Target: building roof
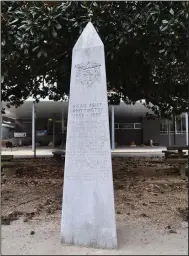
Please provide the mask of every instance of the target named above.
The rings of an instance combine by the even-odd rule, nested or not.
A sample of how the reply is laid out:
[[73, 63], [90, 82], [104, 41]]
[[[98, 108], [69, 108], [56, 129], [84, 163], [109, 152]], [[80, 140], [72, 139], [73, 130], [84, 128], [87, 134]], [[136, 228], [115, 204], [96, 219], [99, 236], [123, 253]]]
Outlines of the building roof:
[[[61, 119], [63, 114], [67, 117], [68, 109], [68, 102], [64, 102], [58, 101], [57, 102], [48, 100], [42, 100], [38, 103], [36, 103], [36, 114], [38, 118], [51, 118], [55, 112], [56, 117]], [[116, 105], [115, 108], [115, 116], [120, 117], [144, 117], [147, 112], [149, 112], [149, 110], [144, 106], [142, 102], [136, 102], [135, 105], [127, 105], [121, 101], [120, 105]], [[9, 109], [9, 108], [5, 107], [5, 103], [3, 104], [5, 108], [5, 112], [6, 112], [5, 116], [15, 119], [31, 119], [32, 115], [32, 105], [33, 99], [29, 99], [24, 102], [24, 104], [17, 108], [13, 107]], [[109, 106], [109, 113], [111, 113], [111, 106]]]

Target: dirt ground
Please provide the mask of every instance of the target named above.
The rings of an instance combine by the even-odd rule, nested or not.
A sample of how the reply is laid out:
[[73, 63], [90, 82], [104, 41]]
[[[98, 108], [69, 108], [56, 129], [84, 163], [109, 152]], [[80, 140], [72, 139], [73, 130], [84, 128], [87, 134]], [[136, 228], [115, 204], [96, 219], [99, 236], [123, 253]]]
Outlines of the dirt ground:
[[[178, 235], [183, 226], [186, 226], [188, 221], [188, 180], [181, 180], [178, 170], [174, 165], [168, 165], [164, 163], [163, 158], [154, 157], [152, 158], [143, 158], [113, 158], [113, 173], [115, 198], [116, 218], [117, 223], [130, 226], [134, 225], [138, 223], [150, 231], [152, 226], [158, 230], [162, 230], [168, 236]], [[1, 224], [5, 227], [2, 230], [2, 237], [4, 229], [4, 247], [1, 248], [10, 255], [10, 250], [7, 251], [7, 238], [8, 226], [17, 232], [16, 223], [19, 223], [19, 230], [27, 226], [32, 236], [32, 228], [38, 221], [49, 222], [49, 226], [53, 220], [59, 223], [61, 216], [63, 185], [63, 163], [57, 161], [51, 158], [44, 159], [19, 159], [16, 160], [18, 164], [15, 176], [10, 178], [3, 178], [1, 190]], [[187, 248], [183, 248], [187, 253]]]

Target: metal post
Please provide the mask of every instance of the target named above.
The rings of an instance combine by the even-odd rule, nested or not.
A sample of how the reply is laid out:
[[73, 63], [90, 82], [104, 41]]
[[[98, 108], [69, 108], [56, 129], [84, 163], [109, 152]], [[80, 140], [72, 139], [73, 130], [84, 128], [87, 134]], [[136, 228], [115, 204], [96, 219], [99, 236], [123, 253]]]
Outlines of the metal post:
[[54, 149], [55, 147], [55, 114], [53, 114], [53, 132], [52, 145]]
[[[189, 78], [188, 81], [188, 110], [187, 108], [188, 112], [187, 110], [188, 114], [188, 128], [189, 126]], [[189, 36], [188, 38], [188, 73], [189, 71]], [[187, 154], [188, 152], [188, 174], [189, 172], [189, 148]], [[188, 31], [189, 29], [189, 15], [188, 17]], [[188, 5], [189, 7], [189, 3], [188, 1]], [[188, 135], [189, 137], [189, 134]]]
[[64, 134], [64, 108], [62, 111], [62, 140], [60, 148], [64, 148], [65, 141]]
[[64, 110], [63, 108], [62, 115], [62, 134], [64, 134]]
[[35, 102], [33, 102], [32, 107], [32, 150], [34, 153], [34, 158], [36, 158], [36, 130], [35, 126], [36, 118], [36, 107]]
[[174, 114], [173, 118], [174, 132], [174, 145], [176, 145], [176, 118]]
[[171, 139], [170, 126], [170, 120], [168, 118], [168, 136], [169, 142], [168, 143], [170, 147], [171, 145]]
[[189, 136], [188, 131], [189, 133], [188, 128], [188, 113], [185, 113], [185, 119], [186, 133], [186, 145], [188, 145], [188, 134]]
[[2, 144], [2, 108], [1, 95], [0, 96], [0, 161], [1, 163], [1, 158]]
[[115, 130], [114, 115], [114, 105], [112, 105], [112, 109], [111, 114], [112, 112], [112, 119], [111, 117], [112, 122], [111, 126], [112, 130], [111, 135], [112, 139], [111, 137], [112, 141], [112, 150], [116, 149], [115, 148]]

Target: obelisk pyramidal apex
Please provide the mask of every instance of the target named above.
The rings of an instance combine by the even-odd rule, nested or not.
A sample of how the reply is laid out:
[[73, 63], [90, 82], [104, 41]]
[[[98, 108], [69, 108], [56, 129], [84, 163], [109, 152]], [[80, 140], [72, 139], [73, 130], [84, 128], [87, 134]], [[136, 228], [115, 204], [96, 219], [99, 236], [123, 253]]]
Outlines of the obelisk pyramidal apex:
[[64, 175], [63, 198], [61, 229], [61, 243], [92, 247], [112, 249], [117, 247], [117, 241], [113, 184], [109, 124], [105, 62], [104, 50], [104, 46], [100, 38], [91, 22], [89, 22], [73, 48], [69, 103], [65, 162]]

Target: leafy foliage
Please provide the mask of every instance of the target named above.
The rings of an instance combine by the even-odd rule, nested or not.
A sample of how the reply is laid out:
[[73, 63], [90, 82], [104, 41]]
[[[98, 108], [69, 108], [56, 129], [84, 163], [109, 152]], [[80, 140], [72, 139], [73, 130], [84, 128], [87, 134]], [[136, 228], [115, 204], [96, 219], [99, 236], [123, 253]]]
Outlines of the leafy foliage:
[[187, 54], [188, 42], [187, 34], [188, 24], [188, 7], [187, 2], [104, 2], [99, 1], [93, 2], [88, 1], [82, 2], [48, 2], [38, 1], [34, 2], [16, 1], [3, 1], [2, 6], [2, 58], [2, 100], [14, 105], [19, 105], [30, 95], [37, 99], [48, 96], [52, 99], [57, 100], [64, 99], [65, 95], [69, 95], [69, 87], [72, 49], [84, 27], [91, 20], [98, 32], [105, 46], [108, 90], [116, 92], [109, 99], [110, 103], [118, 104], [120, 99], [128, 103], [142, 99], [146, 99], [146, 104], [158, 115], [178, 114], [187, 110], [188, 98]]

